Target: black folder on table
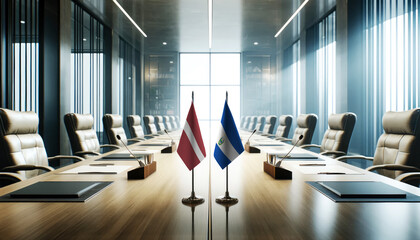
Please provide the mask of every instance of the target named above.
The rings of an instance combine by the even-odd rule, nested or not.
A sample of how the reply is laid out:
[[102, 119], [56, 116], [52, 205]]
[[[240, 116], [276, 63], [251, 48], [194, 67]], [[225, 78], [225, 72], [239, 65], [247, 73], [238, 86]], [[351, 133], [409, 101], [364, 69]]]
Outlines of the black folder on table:
[[58, 201], [69, 202], [83, 202], [97, 193], [113, 182], [84, 181], [44, 181], [42, 182], [38, 182], [0, 197], [0, 202], [21, 201], [27, 202], [31, 201], [42, 202]]
[[397, 188], [391, 186], [382, 182], [370, 181], [325, 181], [323, 182], [317, 182], [322, 186], [335, 194], [341, 198], [406, 198], [406, 192]]

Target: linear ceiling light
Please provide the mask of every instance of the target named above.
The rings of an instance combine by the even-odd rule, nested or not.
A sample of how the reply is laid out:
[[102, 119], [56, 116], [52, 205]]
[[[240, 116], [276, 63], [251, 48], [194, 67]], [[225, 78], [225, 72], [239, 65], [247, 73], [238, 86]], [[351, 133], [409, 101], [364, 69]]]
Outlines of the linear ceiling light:
[[135, 22], [123, 8], [117, 1], [118, 0], [113, 0], [113, 1], [115, 4], [133, 24], [142, 34], [144, 37], [148, 37], [147, 36], [144, 32]]
[[212, 30], [213, 22], [212, 24], [213, 20], [213, 8], [212, 10], [213, 4], [213, 0], [208, 0], [208, 9], [209, 25], [209, 49], [213, 48], [212, 47]]
[[310, 0], [305, 0], [294, 13], [287, 21], [280, 30], [276, 33], [274, 37], [278, 37], [279, 35], [287, 26], [301, 10], [307, 3]]

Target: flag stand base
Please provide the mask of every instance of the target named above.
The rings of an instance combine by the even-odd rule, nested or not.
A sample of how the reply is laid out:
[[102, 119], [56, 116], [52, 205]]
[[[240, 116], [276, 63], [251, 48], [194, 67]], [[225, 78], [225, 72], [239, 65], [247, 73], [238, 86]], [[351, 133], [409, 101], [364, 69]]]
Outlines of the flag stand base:
[[231, 197], [229, 196], [229, 192], [225, 192], [225, 195], [223, 196], [219, 196], [221, 197], [216, 198], [216, 203], [224, 205], [232, 205], [238, 203], [238, 199], [233, 197]]
[[187, 198], [183, 198], [182, 201], [183, 204], [188, 205], [198, 205], [204, 203], [204, 198], [195, 195], [195, 192], [191, 192], [191, 196]]

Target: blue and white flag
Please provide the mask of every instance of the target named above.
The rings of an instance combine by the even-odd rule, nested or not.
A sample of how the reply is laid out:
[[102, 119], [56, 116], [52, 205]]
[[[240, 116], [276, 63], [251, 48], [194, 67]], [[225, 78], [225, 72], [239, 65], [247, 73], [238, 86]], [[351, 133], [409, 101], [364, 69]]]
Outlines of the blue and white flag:
[[229, 107], [226, 101], [225, 102], [223, 113], [221, 121], [221, 125], [217, 143], [216, 143], [214, 152], [214, 156], [219, 165], [223, 169], [227, 166], [243, 152], [244, 150], [241, 140]]

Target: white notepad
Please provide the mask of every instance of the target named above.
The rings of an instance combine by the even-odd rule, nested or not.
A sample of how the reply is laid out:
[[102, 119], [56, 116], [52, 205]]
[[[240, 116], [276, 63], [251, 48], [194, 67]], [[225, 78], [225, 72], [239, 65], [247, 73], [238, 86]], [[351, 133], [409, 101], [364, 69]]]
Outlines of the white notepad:
[[118, 174], [130, 168], [132, 168], [132, 166], [122, 165], [110, 165], [96, 166], [84, 165], [82, 166], [76, 167], [72, 169], [61, 172], [59, 173], [62, 174]]
[[339, 165], [327, 165], [325, 166], [300, 166], [298, 169], [301, 173], [306, 174], [328, 175], [339, 175], [344, 174], [342, 175], [349, 174], [363, 174], [361, 173]]

